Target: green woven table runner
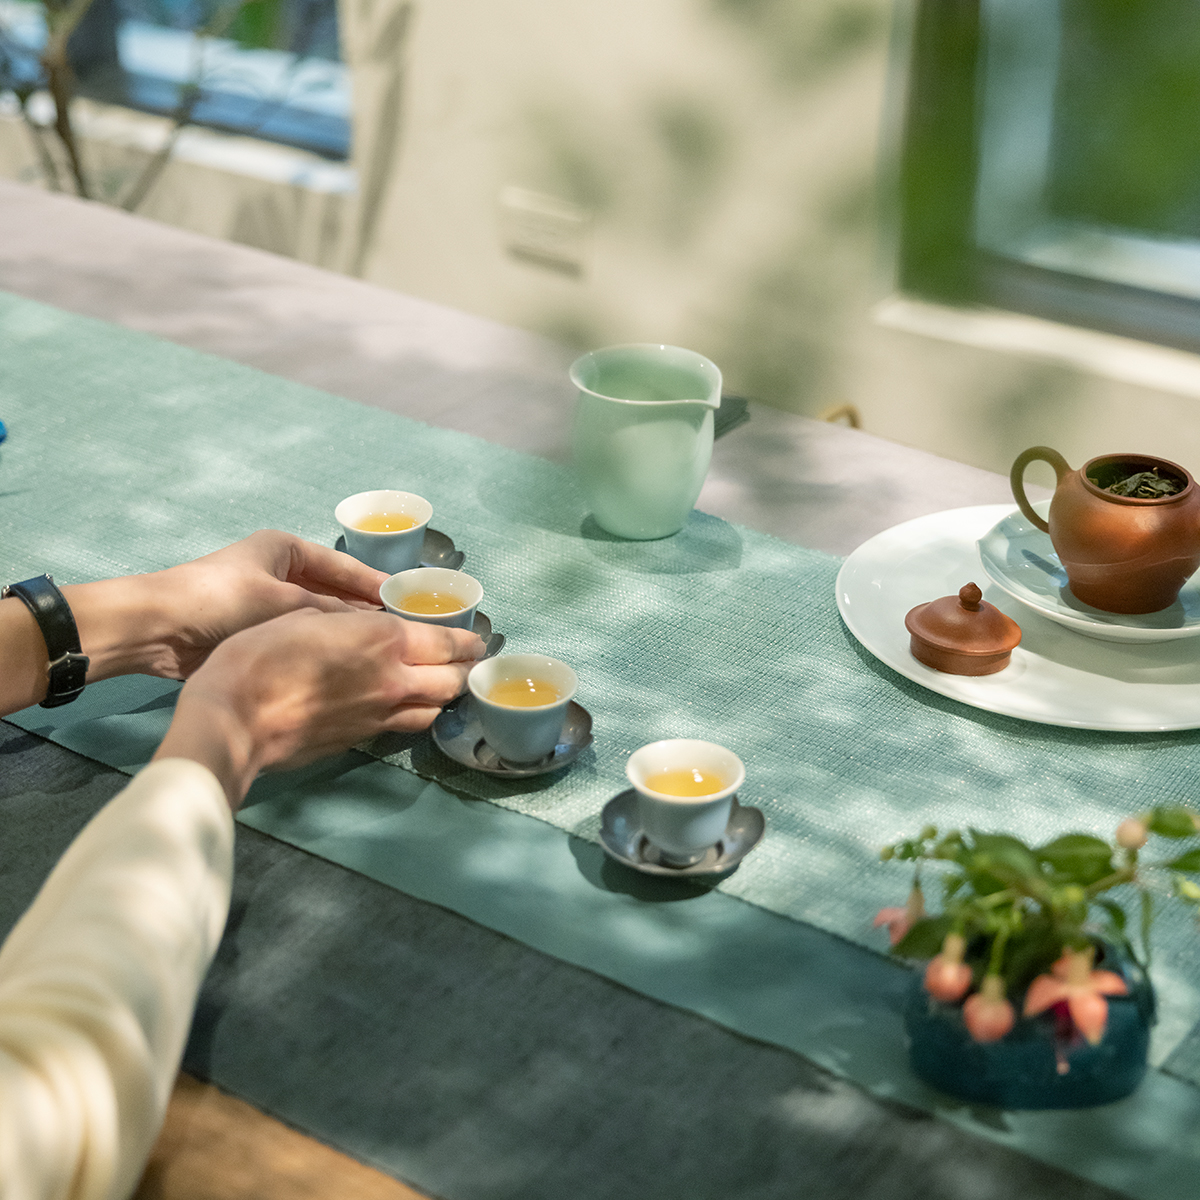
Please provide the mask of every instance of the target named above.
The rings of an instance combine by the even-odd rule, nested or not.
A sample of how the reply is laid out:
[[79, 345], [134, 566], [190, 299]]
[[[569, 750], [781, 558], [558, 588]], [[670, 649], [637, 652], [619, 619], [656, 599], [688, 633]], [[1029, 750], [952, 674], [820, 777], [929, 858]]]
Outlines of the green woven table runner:
[[[202, 554], [268, 525], [332, 545], [338, 531], [331, 512], [341, 497], [367, 488], [394, 487], [420, 492], [435, 506], [433, 525], [453, 537], [486, 592], [482, 607], [513, 651], [543, 651], [573, 664], [581, 680], [578, 699], [594, 716], [595, 745], [568, 771], [511, 785], [460, 768], [440, 755], [425, 737], [379, 739], [371, 753], [455, 789], [595, 840], [602, 803], [624, 787], [623, 761], [636, 746], [664, 736], [703, 736], [732, 747], [748, 765], [742, 800], [766, 812], [768, 836], [721, 889], [761, 906], [875, 947], [883, 944], [870, 922], [878, 906], [902, 901], [909, 880], [900, 868], [878, 863], [877, 847], [930, 821], [944, 827], [976, 825], [1045, 839], [1066, 827], [1108, 835], [1119, 819], [1150, 800], [1200, 797], [1199, 733], [1121, 735], [1038, 726], [977, 711], [924, 691], [877, 663], [843, 628], [833, 602], [836, 559], [695, 513], [683, 533], [659, 543], [627, 543], [608, 537], [590, 522], [567, 470], [457, 433], [435, 429], [125, 330], [0, 294], [0, 414], [11, 434], [0, 450], [0, 577], [12, 580], [50, 569], [61, 583], [154, 569]], [[1200, 1012], [1200, 938], [1183, 918], [1161, 924], [1158, 975], [1167, 1001], [1159, 1057], [1181, 1040]], [[120, 720], [156, 729], [164, 720], [158, 682], [124, 688]], [[1200, 1053], [1185, 1053], [1188, 1077], [1200, 1079]]]

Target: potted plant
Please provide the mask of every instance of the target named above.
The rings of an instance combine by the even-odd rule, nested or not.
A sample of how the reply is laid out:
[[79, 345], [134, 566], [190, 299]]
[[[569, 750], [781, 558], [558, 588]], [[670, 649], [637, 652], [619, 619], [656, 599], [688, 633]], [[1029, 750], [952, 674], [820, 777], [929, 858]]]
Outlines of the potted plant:
[[[1163, 806], [1120, 822], [1112, 843], [1085, 833], [1067, 833], [1039, 847], [1004, 834], [953, 831], [941, 836], [935, 826], [883, 849], [881, 858], [915, 863], [916, 875], [905, 907], [882, 909], [874, 923], [888, 928], [894, 954], [928, 963], [911, 988], [905, 1013], [912, 1067], [928, 1083], [966, 1100], [1023, 1109], [1080, 1107], [1111, 1102], [1135, 1090], [1143, 1075], [1156, 1002], [1148, 977], [1151, 926], [1160, 901], [1171, 897], [1200, 911], [1200, 845], [1148, 861], [1143, 851], [1151, 835], [1174, 841], [1198, 837], [1200, 816], [1188, 808]], [[926, 912], [922, 873], [932, 868], [942, 875], [944, 896], [941, 913]], [[1124, 900], [1135, 902], [1137, 934], [1131, 939]]]

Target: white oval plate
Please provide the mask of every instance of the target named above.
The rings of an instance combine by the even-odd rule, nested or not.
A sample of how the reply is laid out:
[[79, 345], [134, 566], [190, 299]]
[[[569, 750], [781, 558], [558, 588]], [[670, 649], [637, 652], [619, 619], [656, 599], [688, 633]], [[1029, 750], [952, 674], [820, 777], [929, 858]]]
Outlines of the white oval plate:
[[[1187, 581], [1174, 605], [1160, 612], [1141, 615], [1111, 614], [1081, 603], [1066, 589], [1067, 577], [1048, 535], [1032, 525], [1018, 510], [1012, 510], [981, 538], [978, 545], [983, 566], [992, 580], [1008, 594], [1050, 619], [1090, 637], [1117, 642], [1143, 642], [1166, 641], [1200, 635], [1200, 573]], [[1035, 503], [1034, 509], [1045, 518], [1051, 501]]]
[[1153, 732], [1200, 727], [1200, 638], [1134, 644], [1088, 638], [1038, 614], [992, 584], [985, 588], [985, 597], [1021, 625], [1023, 637], [1007, 668], [993, 676], [973, 677], [950, 675], [926, 667], [911, 656], [904, 616], [916, 604], [957, 592], [966, 582], [987, 582], [976, 541], [1012, 510], [1008, 505], [988, 505], [938, 513], [901, 524], [870, 539], [848, 557], [837, 577], [836, 598], [840, 614], [853, 635], [880, 661], [924, 687], [977, 708], [1045, 724], [1127, 732]]

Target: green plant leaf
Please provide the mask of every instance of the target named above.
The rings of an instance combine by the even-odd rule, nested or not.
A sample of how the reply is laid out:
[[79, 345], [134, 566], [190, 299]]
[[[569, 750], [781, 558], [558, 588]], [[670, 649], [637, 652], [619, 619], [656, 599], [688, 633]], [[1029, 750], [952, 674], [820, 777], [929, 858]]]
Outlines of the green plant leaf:
[[1035, 850], [1038, 858], [1066, 880], [1086, 886], [1103, 878], [1115, 869], [1112, 862], [1112, 846], [1100, 839], [1086, 834], [1066, 834]]
[[1154, 901], [1150, 891], [1140, 890], [1140, 939], [1142, 952], [1141, 957], [1142, 964], [1148, 969], [1152, 960], [1152, 948], [1150, 936], [1154, 915]]
[[1031, 920], [1016, 938], [1009, 943], [1004, 972], [1010, 995], [1017, 995], [1027, 987], [1037, 975], [1048, 971], [1052, 963], [1061, 955], [1064, 943], [1070, 935], [1070, 931], [1059, 929], [1041, 916]]
[[1040, 878], [1041, 874], [1034, 852], [1024, 843], [1015, 837], [999, 834], [986, 834], [972, 829], [971, 834], [975, 853], [986, 855], [990, 865], [979, 864], [982, 870], [998, 869], [1017, 876]]
[[1178, 875], [1173, 878], [1173, 894], [1178, 898], [1194, 906], [1200, 906], [1200, 885], [1183, 875]]
[[1123, 935], [1127, 924], [1127, 914], [1122, 906], [1114, 900], [1107, 898], [1096, 899], [1097, 904], [1104, 909], [1110, 916], [1112, 925], [1117, 932]]
[[[1009, 885], [1008, 879], [995, 874], [989, 869], [974, 869], [964, 866], [964, 877], [970, 892], [979, 897], [985, 897], [1008, 889]], [[986, 859], [988, 868], [992, 866], [992, 860]]]
[[227, 35], [245, 49], [279, 48], [282, 28], [282, 0], [244, 0], [229, 28]]
[[1200, 871], [1200, 848], [1196, 848], [1163, 865], [1171, 869], [1190, 872]]
[[952, 919], [945, 914], [917, 921], [899, 942], [890, 949], [892, 953], [902, 957], [920, 959], [929, 959], [939, 953], [946, 936], [952, 929]]
[[1196, 822], [1196, 815], [1191, 809], [1181, 806], [1158, 806], [1153, 809], [1147, 822], [1148, 828], [1153, 832], [1162, 836], [1173, 838], [1195, 837], [1199, 831]]

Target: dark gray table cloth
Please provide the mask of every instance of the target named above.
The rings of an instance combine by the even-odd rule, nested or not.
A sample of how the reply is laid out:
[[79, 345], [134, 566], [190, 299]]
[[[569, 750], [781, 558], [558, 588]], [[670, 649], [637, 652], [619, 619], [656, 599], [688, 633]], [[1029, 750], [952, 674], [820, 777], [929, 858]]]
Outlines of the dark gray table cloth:
[[[786, 1051], [751, 1041], [692, 1014], [674, 1009], [239, 825], [235, 890], [229, 925], [199, 1002], [184, 1067], [364, 1161], [379, 1161], [382, 1144], [410, 1159], [407, 1181], [448, 1200], [623, 1200], [631, 1196], [671, 1200], [1098, 1200], [1115, 1194], [958, 1131], [924, 1112], [881, 1103]], [[123, 775], [0, 723], [0, 932], [7, 932], [73, 835], [127, 781]]]

